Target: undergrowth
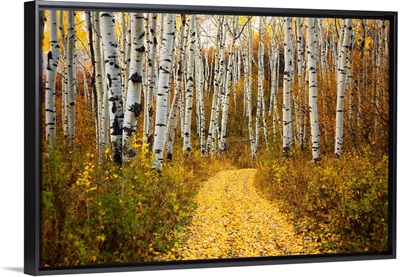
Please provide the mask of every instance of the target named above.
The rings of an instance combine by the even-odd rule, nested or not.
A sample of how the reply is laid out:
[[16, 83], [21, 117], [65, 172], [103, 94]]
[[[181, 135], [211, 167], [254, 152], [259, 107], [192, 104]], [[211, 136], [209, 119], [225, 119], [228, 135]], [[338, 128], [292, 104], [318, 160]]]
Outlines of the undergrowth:
[[195, 206], [193, 198], [200, 183], [216, 172], [226, 167], [227, 161], [223, 159], [204, 159], [195, 151], [189, 159], [180, 154], [176, 154], [173, 161], [164, 163], [162, 173], [152, 169], [153, 156], [149, 150], [147, 144], [139, 140], [131, 142], [136, 151], [136, 158], [120, 167], [113, 163], [109, 148], [100, 154], [78, 144], [65, 153], [65, 146], [61, 146], [43, 155], [41, 230], [41, 265], [61, 266], [139, 262], [152, 261], [155, 256], [161, 253], [168, 253], [175, 243], [172, 233], [186, 225]]
[[387, 251], [388, 223], [388, 155], [378, 155], [366, 146], [362, 151], [345, 153], [341, 159], [331, 156], [324, 156], [316, 167], [310, 159], [309, 154], [298, 150], [290, 158], [282, 158], [278, 152], [271, 151], [261, 154], [258, 165], [257, 185], [268, 198], [276, 201], [282, 210], [293, 216], [298, 232], [303, 234], [305, 238], [311, 239], [320, 243], [320, 253], [367, 252]]

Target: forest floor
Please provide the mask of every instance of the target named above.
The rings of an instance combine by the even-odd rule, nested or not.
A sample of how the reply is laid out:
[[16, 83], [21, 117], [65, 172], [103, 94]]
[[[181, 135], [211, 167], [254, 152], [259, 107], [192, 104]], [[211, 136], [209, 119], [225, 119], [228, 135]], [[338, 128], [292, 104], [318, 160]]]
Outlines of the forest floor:
[[218, 173], [203, 183], [195, 199], [197, 207], [190, 224], [175, 234], [177, 242], [171, 252], [159, 258], [163, 260], [181, 260], [245, 257], [276, 256], [314, 253], [318, 245], [309, 238], [297, 234], [294, 226], [291, 222], [289, 216], [279, 211], [277, 205], [263, 196], [256, 188], [254, 184], [256, 169], [241, 169], [239, 170], [226, 170]]

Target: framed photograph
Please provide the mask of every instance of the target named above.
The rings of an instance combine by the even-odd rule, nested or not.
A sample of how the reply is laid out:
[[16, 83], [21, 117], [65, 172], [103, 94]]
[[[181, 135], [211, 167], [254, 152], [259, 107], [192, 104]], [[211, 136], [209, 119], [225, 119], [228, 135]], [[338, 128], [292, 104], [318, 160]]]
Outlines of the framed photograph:
[[396, 180], [397, 12], [340, 10], [322, 10], [71, 2], [30, 1], [25, 6], [25, 274], [40, 275], [256, 265], [387, 259], [396, 258]]

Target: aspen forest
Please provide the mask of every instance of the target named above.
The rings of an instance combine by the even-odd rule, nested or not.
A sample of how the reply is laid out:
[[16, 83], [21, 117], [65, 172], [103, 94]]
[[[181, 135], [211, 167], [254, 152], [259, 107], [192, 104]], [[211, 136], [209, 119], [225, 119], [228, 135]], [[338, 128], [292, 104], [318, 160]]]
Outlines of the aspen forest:
[[41, 12], [42, 41], [41, 136], [42, 143], [40, 264], [44, 267], [145, 262], [370, 252], [386, 251], [388, 246], [389, 88], [389, 22], [379, 19], [278, 17], [264, 16], [140, 13], [100, 11], [47, 10]]

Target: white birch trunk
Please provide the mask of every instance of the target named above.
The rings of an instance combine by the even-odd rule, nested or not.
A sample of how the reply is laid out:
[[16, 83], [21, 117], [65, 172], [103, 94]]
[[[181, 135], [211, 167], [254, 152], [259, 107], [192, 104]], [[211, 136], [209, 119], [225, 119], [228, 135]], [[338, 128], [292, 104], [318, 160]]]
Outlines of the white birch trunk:
[[177, 128], [178, 120], [179, 107], [178, 104], [181, 100], [181, 94], [179, 93], [174, 93], [174, 97], [171, 105], [171, 109], [169, 114], [168, 117], [166, 129], [166, 133], [164, 143], [162, 149], [163, 147], [164, 150], [166, 145], [167, 159], [168, 161], [172, 161], [173, 157], [173, 147], [176, 129]]
[[[257, 156], [259, 147], [260, 127], [260, 121], [261, 113], [263, 106], [264, 85], [263, 87], [264, 79], [264, 63], [263, 59], [264, 55], [263, 34], [263, 31], [262, 20], [260, 17], [259, 22], [259, 35], [258, 58], [258, 89], [257, 102], [255, 128], [255, 149], [254, 151]], [[266, 127], [265, 124], [264, 127]]]
[[234, 104], [235, 108], [237, 104], [237, 89], [238, 83], [239, 77], [238, 79], [240, 68], [240, 56], [238, 53], [239, 50], [234, 47], [234, 59], [233, 68], [234, 66], [233, 73], [233, 86]]
[[56, 136], [56, 109], [55, 105], [56, 87], [57, 68], [58, 66], [60, 55], [60, 48], [58, 36], [57, 11], [51, 9], [49, 12], [50, 46], [50, 50], [47, 56], [47, 70], [45, 94], [45, 117], [46, 135], [46, 139], [49, 144], [49, 148], [52, 149], [54, 145]]
[[366, 21], [367, 20], [363, 19], [361, 21], [363, 33], [362, 47], [361, 52], [362, 68], [362, 72], [360, 75], [359, 84], [360, 90], [358, 94], [358, 104], [357, 108], [358, 112], [357, 117], [357, 127], [360, 128], [363, 120], [362, 97], [366, 90], [366, 86], [365, 77], [368, 76], [367, 63], [367, 59], [368, 51], [366, 46], [367, 32], [366, 25]]
[[326, 47], [325, 36], [323, 30], [323, 19], [319, 19], [318, 24], [319, 22], [319, 33], [320, 33], [319, 37], [320, 43], [319, 41], [320, 47], [320, 57], [321, 71], [323, 79], [325, 79], [326, 75], [327, 62]]
[[68, 133], [70, 145], [74, 147], [75, 137], [75, 123], [76, 125], [75, 116], [75, 101], [77, 92], [76, 85], [76, 75], [75, 46], [76, 39], [75, 22], [75, 15], [74, 11], [67, 11], [68, 27], [67, 50], [67, 65], [68, 85], [67, 89], [68, 93], [67, 101], [68, 105]]
[[[127, 34], [129, 35], [127, 31], [126, 24], [126, 15], [125, 11], [120, 13], [121, 19], [121, 27], [120, 48], [119, 46], [120, 54], [120, 62], [119, 62], [121, 70], [121, 83], [122, 95], [126, 94], [127, 87], [124, 85], [127, 84], [126, 78], [128, 78], [129, 72], [128, 73], [129, 68], [126, 67], [126, 62], [125, 64], [126, 58], [126, 54], [127, 38]], [[122, 100], [125, 102], [125, 99]], [[128, 20], [128, 24], [130, 24], [129, 22]]]
[[341, 157], [342, 153], [344, 131], [343, 129], [344, 107], [345, 88], [347, 72], [349, 68], [350, 62], [348, 58], [349, 51], [350, 47], [350, 35], [352, 27], [351, 19], [346, 19], [344, 23], [344, 30], [345, 28], [343, 39], [338, 70], [337, 95], [336, 121], [335, 144], [335, 155], [339, 158]]
[[61, 49], [60, 56], [61, 69], [62, 85], [62, 115], [61, 115], [63, 130], [64, 137], [68, 137], [68, 99], [67, 101], [68, 93], [67, 89], [68, 85], [68, 80], [66, 62], [66, 56], [67, 42], [65, 33], [64, 20], [64, 11], [59, 11], [58, 25], [60, 32]]
[[185, 98], [185, 117], [184, 128], [183, 151], [186, 156], [190, 155], [192, 146], [191, 137], [191, 121], [193, 105], [194, 75], [194, 66], [195, 66], [194, 62], [196, 47], [196, 15], [190, 15], [189, 20], [190, 45], [188, 56], [187, 79], [187, 86]]
[[130, 145], [130, 141], [131, 136], [137, 133], [138, 125], [138, 118], [142, 109], [141, 100], [141, 96], [143, 76], [143, 67], [145, 47], [145, 39], [144, 18], [142, 13], [135, 13], [132, 17], [131, 25], [132, 39], [129, 75], [128, 89], [127, 93], [125, 110], [123, 120], [123, 140], [124, 162], [135, 156], [135, 152]]
[[221, 132], [220, 143], [219, 148], [219, 152], [223, 152], [226, 151], [227, 127], [229, 107], [231, 87], [232, 85], [231, 80], [231, 76], [233, 76], [233, 69], [234, 47], [235, 39], [237, 35], [238, 16], [234, 16], [232, 24], [233, 36], [229, 51], [228, 58], [227, 71], [225, 75], [224, 94], [222, 106]]
[[291, 96], [292, 68], [293, 64], [292, 30], [292, 18], [288, 17], [289, 18], [285, 18], [285, 29], [284, 49], [285, 61], [283, 83], [283, 103], [282, 107], [283, 113], [283, 152], [286, 157], [290, 150], [292, 134], [292, 119]]
[[155, 154], [154, 164], [154, 168], [161, 171], [164, 151], [164, 143], [166, 132], [167, 116], [167, 96], [170, 92], [170, 84], [173, 66], [172, 57], [175, 34], [175, 15], [171, 14], [165, 14], [163, 18], [162, 43], [161, 50], [159, 75], [157, 96], [156, 119], [156, 123], [153, 150]]
[[149, 69], [148, 72], [148, 89], [146, 97], [147, 97], [147, 104], [145, 112], [147, 113], [146, 121], [144, 130], [148, 145], [151, 147], [153, 142], [154, 124], [154, 116], [153, 118], [154, 111], [153, 107], [154, 97], [154, 92], [156, 88], [156, 56], [157, 44], [158, 44], [156, 35], [157, 27], [157, 15], [158, 14], [154, 13], [149, 15], [149, 20], [151, 20], [149, 34], [149, 55], [147, 59], [147, 64]]
[[99, 135], [99, 152], [102, 153], [108, 145], [106, 135], [107, 134], [106, 129], [104, 125], [104, 121], [109, 119], [103, 119], [104, 113], [103, 115], [104, 104], [103, 99], [106, 92], [104, 89], [104, 83], [105, 78], [104, 71], [104, 62], [102, 58], [102, 45], [101, 40], [100, 33], [99, 12], [93, 12], [93, 22], [94, 34], [93, 38], [94, 46], [94, 56], [96, 77], [95, 80], [95, 85], [97, 93], [97, 119]]
[[318, 105], [317, 74], [316, 60], [318, 55], [317, 50], [317, 43], [315, 35], [315, 19], [311, 18], [307, 18], [307, 34], [306, 38], [307, 42], [307, 51], [308, 61], [307, 63], [309, 79], [309, 105], [310, 123], [311, 129], [312, 151], [312, 157], [315, 164], [319, 161], [320, 143], [319, 118], [318, 120]]
[[126, 107], [126, 103], [127, 103], [126, 99], [128, 91], [129, 83], [129, 70], [131, 66], [130, 64], [131, 62], [132, 41], [132, 33], [135, 31], [131, 29], [131, 25], [132, 18], [134, 14], [132, 13], [128, 13], [127, 16], [128, 16], [127, 25], [126, 47], [125, 48], [125, 59], [124, 64], [126, 71], [126, 78], [122, 81], [124, 81], [124, 88], [125, 88], [122, 92], [123, 108], [125, 111]]
[[253, 51], [252, 50], [252, 29], [250, 23], [247, 26], [247, 35], [246, 44], [247, 52], [244, 58], [244, 76], [245, 80], [244, 84], [245, 90], [244, 89], [245, 95], [245, 102], [244, 100], [245, 106], [246, 116], [248, 119], [248, 126], [250, 145], [252, 159], [254, 159], [256, 154], [255, 144], [255, 140], [253, 127], [252, 104], [252, 84], [251, 67]]
[[[207, 153], [211, 152], [212, 155], [215, 155], [216, 137], [216, 127], [218, 119], [217, 116], [218, 103], [219, 93], [219, 77], [218, 79], [219, 73], [219, 61], [220, 57], [219, 53], [220, 49], [221, 31], [222, 26], [221, 21], [222, 16], [221, 15], [218, 21], [219, 22], [218, 27], [216, 41], [216, 46], [214, 56], [214, 64], [213, 87], [213, 92], [212, 107], [210, 117], [210, 121], [207, 142]], [[210, 78], [211, 76], [213, 74], [210, 74]]]
[[337, 41], [335, 52], [336, 52], [336, 66], [335, 68], [337, 84], [339, 81], [339, 71], [340, 63], [342, 52], [342, 47], [345, 30], [345, 23], [343, 20], [341, 27], [338, 39], [338, 43]]
[[107, 98], [108, 96], [109, 120], [111, 141], [113, 149], [113, 161], [121, 165], [122, 161], [122, 145], [123, 119], [124, 115], [123, 112], [122, 93], [121, 78], [119, 70], [117, 42], [115, 34], [115, 23], [114, 14], [111, 12], [100, 12], [100, 26], [104, 48], [104, 53], [105, 73], [107, 77], [108, 85]]
[[196, 72], [196, 97], [199, 103], [199, 115], [200, 137], [200, 147], [201, 155], [205, 155], [206, 151], [206, 145], [205, 143], [206, 139], [205, 118], [204, 95], [204, 83], [205, 77], [203, 73], [202, 52], [200, 44], [199, 22], [197, 22], [196, 29], [197, 40], [196, 42], [197, 46], [196, 57], [196, 64], [195, 68]]
[[298, 85], [300, 90], [299, 93], [299, 107], [301, 115], [299, 121], [300, 119], [299, 137], [302, 149], [305, 149], [307, 144], [306, 127], [306, 115], [305, 117], [307, 111], [305, 98], [306, 96], [306, 92], [304, 88], [305, 84], [304, 72], [305, 72], [304, 48], [304, 40], [302, 32], [303, 23], [302, 23], [300, 18], [296, 18], [297, 36], [297, 68], [298, 66], [297, 77]]

